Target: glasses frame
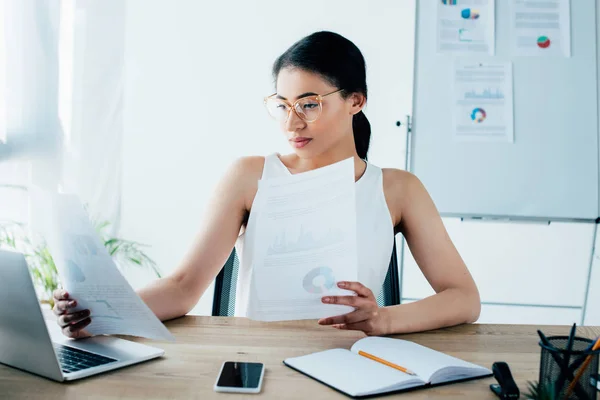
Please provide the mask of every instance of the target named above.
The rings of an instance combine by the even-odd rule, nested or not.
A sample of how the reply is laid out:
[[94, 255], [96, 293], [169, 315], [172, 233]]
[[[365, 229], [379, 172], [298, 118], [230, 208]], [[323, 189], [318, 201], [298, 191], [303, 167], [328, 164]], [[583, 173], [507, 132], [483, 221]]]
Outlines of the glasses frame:
[[[312, 123], [319, 119], [322, 113], [323, 105], [323, 99], [328, 96], [342, 91], [345, 89], [338, 89], [334, 91], [323, 95], [311, 95], [299, 98], [293, 103], [283, 99], [278, 99], [289, 106], [289, 108], [286, 119], [283, 121], [284, 123], [288, 121], [292, 110], [303, 121], [307, 123]], [[300, 101], [307, 99], [308, 98], [314, 98], [318, 102], [320, 110], [318, 117], [311, 121], [307, 121], [296, 109], [296, 107]], [[278, 94], [276, 93], [271, 95], [264, 98], [264, 104], [267, 109], [268, 113], [274, 120], [278, 121], [278, 119], [270, 113], [266, 103], [272, 98]]]

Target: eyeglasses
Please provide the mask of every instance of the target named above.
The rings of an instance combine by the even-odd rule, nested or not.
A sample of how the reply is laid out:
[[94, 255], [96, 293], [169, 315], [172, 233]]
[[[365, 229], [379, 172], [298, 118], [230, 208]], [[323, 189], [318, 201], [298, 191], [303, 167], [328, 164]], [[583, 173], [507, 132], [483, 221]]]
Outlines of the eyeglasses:
[[337, 89], [339, 90], [322, 95], [314, 95], [303, 97], [297, 100], [292, 104], [285, 100], [275, 97], [276, 93], [265, 98], [264, 101], [266, 107], [270, 115], [276, 120], [280, 122], [286, 122], [289, 118], [292, 109], [300, 119], [308, 123], [316, 121], [321, 114], [323, 106], [322, 101], [325, 97], [342, 91], [344, 89]]

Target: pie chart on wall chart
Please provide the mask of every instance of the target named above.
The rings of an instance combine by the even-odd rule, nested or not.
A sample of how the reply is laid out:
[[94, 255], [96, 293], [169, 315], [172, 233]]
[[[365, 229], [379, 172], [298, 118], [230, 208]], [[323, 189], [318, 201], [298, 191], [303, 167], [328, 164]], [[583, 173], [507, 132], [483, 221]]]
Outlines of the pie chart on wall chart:
[[549, 47], [551, 43], [549, 38], [546, 36], [540, 36], [539, 38], [538, 36], [537, 43], [538, 47], [542, 48], [544, 49]]
[[472, 120], [477, 123], [482, 123], [486, 118], [486, 113], [484, 109], [480, 108], [476, 108], [472, 110], [471, 117]]
[[463, 19], [478, 19], [479, 17], [479, 12], [476, 10], [472, 10], [474, 9], [466, 8], [468, 9], [464, 9], [461, 11], [461, 15]]

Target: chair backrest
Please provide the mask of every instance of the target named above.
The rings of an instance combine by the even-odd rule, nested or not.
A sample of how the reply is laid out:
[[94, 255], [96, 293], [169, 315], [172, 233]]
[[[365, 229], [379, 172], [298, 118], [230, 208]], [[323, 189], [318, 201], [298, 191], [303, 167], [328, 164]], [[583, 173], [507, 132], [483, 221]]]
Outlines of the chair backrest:
[[[224, 266], [215, 279], [215, 285], [213, 303], [212, 316], [234, 316], [237, 278], [239, 267], [239, 261], [234, 248], [231, 254]], [[377, 301], [380, 307], [400, 304], [399, 274], [397, 256], [395, 239], [388, 271], [381, 290], [377, 297]]]
[[213, 301], [212, 316], [233, 316], [235, 309], [236, 286], [239, 267], [239, 262], [235, 248], [234, 248], [224, 266], [215, 279], [215, 284]]

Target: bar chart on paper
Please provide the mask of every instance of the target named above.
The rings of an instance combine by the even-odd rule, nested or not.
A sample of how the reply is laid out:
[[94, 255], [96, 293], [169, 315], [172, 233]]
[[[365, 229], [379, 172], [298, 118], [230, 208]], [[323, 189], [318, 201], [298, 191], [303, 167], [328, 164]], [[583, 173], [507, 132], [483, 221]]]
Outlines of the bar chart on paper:
[[344, 239], [344, 233], [340, 230], [330, 230], [324, 233], [316, 234], [311, 231], [306, 231], [302, 224], [300, 227], [299, 233], [295, 235], [291, 232], [284, 231], [275, 237], [274, 241], [269, 247], [267, 253], [269, 255], [294, 252], [306, 251], [325, 247], [341, 243]]

